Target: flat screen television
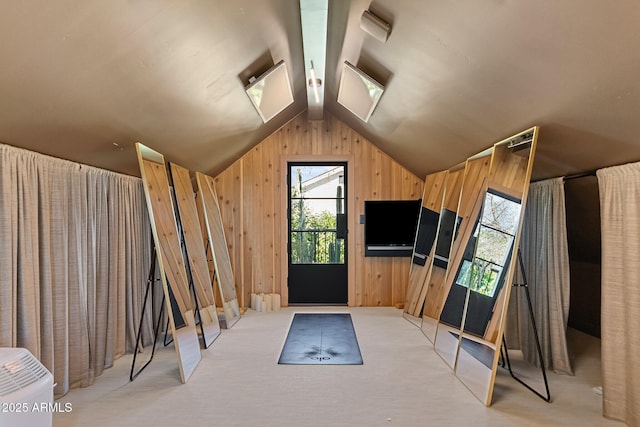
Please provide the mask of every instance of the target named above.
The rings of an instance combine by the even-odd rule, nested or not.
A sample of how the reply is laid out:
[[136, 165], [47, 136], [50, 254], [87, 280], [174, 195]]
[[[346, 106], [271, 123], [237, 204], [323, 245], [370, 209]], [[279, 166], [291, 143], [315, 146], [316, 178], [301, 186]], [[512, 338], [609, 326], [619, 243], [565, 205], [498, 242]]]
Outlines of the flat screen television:
[[364, 225], [365, 256], [392, 257], [412, 257], [418, 220], [421, 207], [421, 200], [375, 200], [364, 202], [365, 227]]

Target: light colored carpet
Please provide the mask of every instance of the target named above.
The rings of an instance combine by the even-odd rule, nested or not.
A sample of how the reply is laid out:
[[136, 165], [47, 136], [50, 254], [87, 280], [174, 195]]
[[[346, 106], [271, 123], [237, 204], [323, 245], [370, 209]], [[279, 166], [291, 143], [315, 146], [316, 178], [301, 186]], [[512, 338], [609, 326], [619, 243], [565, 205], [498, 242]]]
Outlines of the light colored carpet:
[[[403, 318], [401, 311], [393, 308], [291, 307], [278, 312], [260, 313], [251, 310], [230, 330], [225, 330], [209, 349], [202, 351], [203, 358], [189, 382], [180, 385], [176, 356], [173, 347], [161, 348], [148, 368], [133, 382], [129, 382], [130, 355], [121, 358], [90, 387], [73, 390], [59, 402], [72, 403], [72, 412], [54, 414], [54, 426], [173, 426], [196, 425], [223, 426], [395, 426], [450, 425], [488, 426], [539, 425], [593, 426], [623, 425], [601, 417], [601, 397], [594, 394], [591, 388], [600, 384], [599, 340], [573, 331], [570, 339], [575, 355], [576, 378], [549, 374], [553, 403], [544, 402], [502, 372], [499, 376], [493, 407], [485, 408], [456, 378], [417, 327]], [[365, 365], [278, 365], [277, 360], [294, 312], [351, 312]]]

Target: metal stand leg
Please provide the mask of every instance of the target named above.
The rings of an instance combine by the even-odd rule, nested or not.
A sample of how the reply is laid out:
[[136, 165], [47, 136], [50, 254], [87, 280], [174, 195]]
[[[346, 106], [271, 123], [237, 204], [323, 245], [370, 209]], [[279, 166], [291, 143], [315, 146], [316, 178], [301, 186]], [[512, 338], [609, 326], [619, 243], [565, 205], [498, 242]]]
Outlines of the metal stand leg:
[[523, 283], [521, 284], [514, 283], [513, 286], [519, 288], [524, 288], [526, 296], [530, 318], [532, 324], [541, 370], [545, 385], [546, 395], [544, 395], [537, 391], [527, 384], [521, 379], [516, 376], [512, 370], [508, 354], [508, 349], [505, 337], [503, 334], [501, 353], [501, 357], [505, 361], [510, 374], [513, 378], [535, 394], [547, 402], [551, 402], [551, 398], [549, 388], [541, 346], [535, 320], [529, 291], [525, 273], [524, 265], [520, 250], [518, 250], [518, 259], [523, 279]]
[[165, 329], [165, 333], [164, 337], [163, 344], [165, 347], [173, 343], [173, 336], [168, 342], [167, 340], [169, 329], [169, 324], [170, 320], [168, 318], [166, 324]]
[[154, 357], [158, 335], [160, 328], [160, 323], [164, 308], [164, 303], [165, 301], [164, 296], [161, 304], [161, 308], [158, 314], [158, 319], [155, 325], [153, 345], [151, 355], [149, 359], [138, 371], [134, 373], [135, 365], [140, 346], [142, 328], [143, 326], [145, 309], [149, 294], [151, 291], [152, 308], [154, 298], [151, 289], [155, 279], [156, 253], [154, 249], [152, 253], [151, 265], [146, 287], [144, 300], [136, 337], [136, 345], [134, 350], [132, 364], [130, 372], [130, 381], [132, 381], [150, 364]]

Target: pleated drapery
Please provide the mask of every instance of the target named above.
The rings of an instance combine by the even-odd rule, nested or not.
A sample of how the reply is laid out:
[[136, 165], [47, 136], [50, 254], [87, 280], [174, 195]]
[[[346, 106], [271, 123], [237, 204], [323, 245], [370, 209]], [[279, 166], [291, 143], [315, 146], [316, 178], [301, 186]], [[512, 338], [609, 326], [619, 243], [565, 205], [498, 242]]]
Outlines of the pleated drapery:
[[[523, 225], [520, 245], [526, 277], [546, 368], [557, 373], [573, 375], [566, 338], [570, 297], [570, 273], [567, 238], [564, 186], [563, 178], [555, 178], [530, 184]], [[514, 288], [511, 293], [506, 334], [510, 346], [521, 349], [526, 360], [539, 365], [535, 340], [524, 289]], [[518, 281], [522, 280], [519, 265], [515, 276]]]
[[631, 426], [640, 426], [640, 162], [597, 170], [600, 198], [602, 246], [602, 286], [601, 325], [603, 395], [603, 410], [605, 416], [623, 421]]
[[[54, 391], [57, 397], [66, 393], [70, 387], [90, 385], [118, 357], [133, 348], [150, 261], [150, 229], [141, 180], [134, 178], [0, 144], [0, 347], [26, 347], [53, 373], [57, 385]], [[152, 315], [145, 316], [145, 342], [150, 338]]]

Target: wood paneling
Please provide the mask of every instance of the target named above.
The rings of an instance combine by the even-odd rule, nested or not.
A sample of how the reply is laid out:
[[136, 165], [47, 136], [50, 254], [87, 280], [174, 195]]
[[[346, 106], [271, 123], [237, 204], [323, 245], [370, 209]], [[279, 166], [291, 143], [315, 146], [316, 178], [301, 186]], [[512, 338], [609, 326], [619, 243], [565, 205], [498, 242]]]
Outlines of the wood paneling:
[[234, 271], [238, 271], [237, 291], [241, 306], [248, 306], [251, 293], [272, 292], [281, 293], [283, 305], [288, 303], [287, 282], [286, 161], [348, 161], [348, 220], [349, 306], [387, 306], [404, 302], [410, 264], [410, 258], [380, 258], [364, 257], [364, 240], [363, 227], [358, 220], [364, 209], [364, 200], [384, 200], [418, 199], [422, 196], [423, 180], [408, 171], [348, 126], [326, 112], [324, 121], [308, 121], [304, 112], [288, 123], [251, 150], [214, 179], [226, 234], [234, 238], [229, 239], [229, 251]]

